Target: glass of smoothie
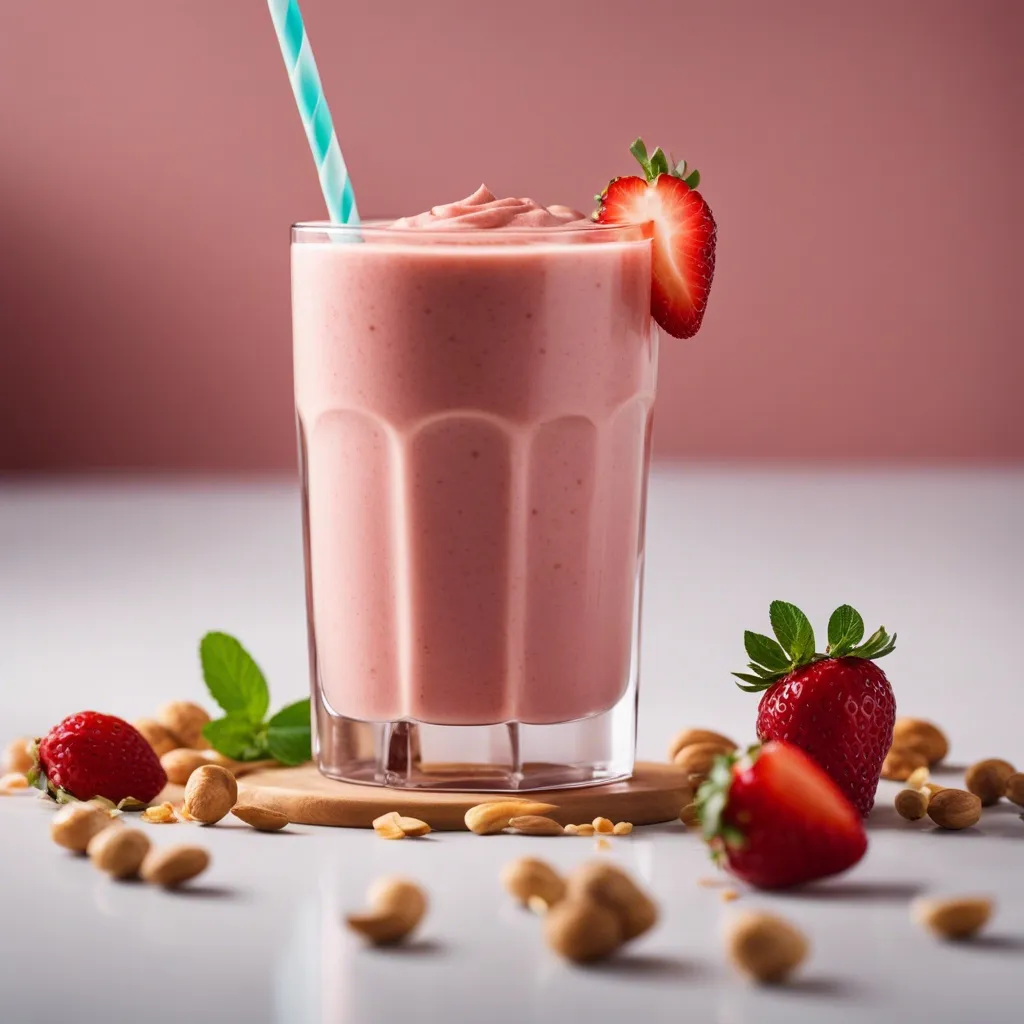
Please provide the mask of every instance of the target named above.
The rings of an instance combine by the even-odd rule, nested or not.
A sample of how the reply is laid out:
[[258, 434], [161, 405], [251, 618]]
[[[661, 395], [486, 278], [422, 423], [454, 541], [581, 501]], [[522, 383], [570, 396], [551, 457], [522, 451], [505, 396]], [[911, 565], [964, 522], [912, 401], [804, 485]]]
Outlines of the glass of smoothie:
[[482, 187], [472, 197], [416, 217], [363, 225], [300, 224], [293, 227], [291, 249], [295, 395], [300, 451], [315, 756], [322, 771], [333, 778], [397, 787], [520, 790], [592, 784], [630, 776], [634, 761], [646, 497], [659, 332], [651, 317], [652, 228], [649, 223], [600, 225], [565, 207], [546, 208], [525, 199], [498, 200]]

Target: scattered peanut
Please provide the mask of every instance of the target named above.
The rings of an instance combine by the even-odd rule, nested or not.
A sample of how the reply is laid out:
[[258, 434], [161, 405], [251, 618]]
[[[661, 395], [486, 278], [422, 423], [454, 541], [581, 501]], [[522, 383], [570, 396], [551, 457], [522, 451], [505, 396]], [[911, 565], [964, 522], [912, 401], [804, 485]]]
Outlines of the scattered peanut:
[[911, 772], [906, 781], [909, 788], [920, 790], [925, 784], [929, 782], [930, 774], [928, 767], [920, 767]]
[[570, 835], [578, 835], [578, 825], [569, 823], [565, 825], [563, 830], [565, 834]]
[[928, 765], [932, 766], [941, 761], [948, 755], [949, 743], [944, 733], [932, 723], [925, 720], [905, 717], [897, 719], [894, 726], [892, 747], [916, 751], [924, 756]]
[[941, 938], [954, 939], [963, 939], [972, 937], [979, 932], [992, 916], [993, 904], [990, 899], [978, 897], [960, 897], [943, 899], [917, 899], [912, 906], [912, 916], [915, 921]]
[[0, 795], [8, 795], [18, 790], [23, 790], [28, 788], [28, 781], [25, 775], [19, 772], [11, 772], [0, 776]]
[[587, 837], [595, 836], [595, 830], [593, 825], [588, 823], [577, 825], [576, 835]]
[[766, 983], [782, 983], [802, 963], [808, 953], [809, 945], [805, 935], [785, 919], [762, 912], [749, 912], [735, 916], [726, 926], [725, 941], [727, 955], [737, 969], [755, 981]]
[[679, 815], [679, 819], [687, 828], [700, 827], [700, 821], [697, 809], [697, 804], [691, 803], [681, 809]]
[[174, 701], [164, 705], [157, 713], [157, 721], [172, 733], [180, 741], [179, 745], [193, 749], [208, 749], [210, 745], [202, 735], [203, 726], [211, 720], [208, 713], [197, 704], [186, 701]]
[[556, 953], [575, 962], [587, 962], [605, 958], [617, 950], [624, 940], [620, 918], [609, 908], [591, 900], [576, 897], [558, 902], [545, 914], [544, 931], [546, 942]]
[[406, 834], [399, 824], [400, 816], [397, 811], [392, 811], [373, 819], [372, 826], [377, 835], [387, 840], [400, 840], [406, 838]]
[[467, 811], [464, 819], [468, 830], [479, 835], [488, 835], [500, 833], [507, 827], [512, 817], [531, 815], [545, 815], [549, 812], [557, 809], [555, 805], [522, 799], [509, 799], [490, 801], [476, 805]]
[[253, 804], [236, 804], [232, 809], [232, 814], [258, 831], [277, 831], [290, 824], [287, 816], [273, 809]]
[[541, 899], [548, 907], [557, 903], [565, 896], [566, 884], [563, 878], [546, 862], [537, 858], [523, 857], [512, 861], [505, 865], [501, 872], [500, 879], [505, 889], [523, 905], [528, 905], [531, 899]]
[[926, 815], [929, 801], [928, 795], [919, 790], [907, 788], [899, 792], [895, 799], [895, 809], [901, 817], [911, 821], [919, 820]]
[[374, 882], [368, 893], [368, 899], [371, 909], [365, 913], [347, 915], [346, 920], [348, 927], [364, 936], [376, 945], [394, 944], [407, 937], [423, 918], [427, 908], [427, 899], [422, 889], [412, 881], [398, 877], [383, 877]]
[[676, 735], [670, 744], [668, 751], [668, 760], [671, 762], [675, 761], [676, 755], [685, 747], [700, 743], [711, 743], [730, 750], [735, 750], [738, 746], [726, 736], [710, 730], [697, 728], [686, 728]]
[[606, 852], [612, 849], [612, 845], [607, 839], [600, 835], [596, 840], [595, 845], [596, 852]]
[[615, 823], [613, 830], [613, 834], [618, 836], [627, 835], [631, 833], [634, 827], [632, 822], [624, 821]]
[[26, 774], [33, 768], [34, 758], [31, 751], [33, 741], [27, 737], [18, 737], [10, 742], [5, 748], [2, 765], [3, 773], [13, 773]]
[[644, 891], [622, 870], [605, 862], [589, 862], [578, 869], [569, 877], [567, 893], [571, 899], [593, 901], [607, 908], [619, 918], [624, 941], [628, 941], [644, 933], [655, 924], [658, 914], [657, 907]]
[[56, 812], [51, 822], [51, 837], [58, 845], [78, 853], [84, 853], [93, 837], [117, 822], [117, 818], [112, 818], [108, 810], [90, 802], [75, 802], [66, 805]]
[[964, 790], [952, 789], [943, 789], [929, 799], [927, 811], [929, 817], [940, 827], [951, 830], [958, 830], [974, 826], [981, 818], [982, 802], [976, 795]]
[[146, 882], [168, 888], [174, 888], [197, 876], [205, 870], [210, 862], [210, 856], [207, 850], [201, 847], [186, 845], [175, 845], [150, 851], [145, 857], [140, 867], [140, 875]]
[[174, 810], [173, 805], [169, 802], [164, 802], [160, 804], [148, 807], [141, 813], [141, 820], [155, 824], [174, 823], [178, 820]]
[[614, 823], [606, 817], [595, 817], [592, 822], [595, 832], [602, 834], [611, 834], [614, 830]]
[[738, 900], [741, 894], [735, 889], [727, 888], [720, 891], [720, 898], [722, 902], [732, 902]]
[[94, 866], [114, 878], [122, 879], [136, 876], [150, 848], [150, 841], [144, 832], [135, 828], [108, 828], [100, 832], [90, 840], [86, 851]]
[[1005, 760], [992, 758], [980, 761], [970, 766], [965, 772], [965, 788], [979, 798], [983, 806], [990, 806], [995, 804], [1005, 795], [1008, 781], [1015, 773], [1015, 767]]
[[186, 784], [184, 796], [184, 808], [191, 818], [203, 824], [213, 824], [220, 820], [230, 811], [237, 801], [237, 782], [232, 773], [219, 765], [207, 764], [195, 769]]
[[162, 757], [169, 752], [180, 747], [181, 743], [175, 735], [158, 721], [148, 718], [141, 718], [131, 723], [137, 731], [141, 733], [158, 757]]
[[543, 816], [533, 815], [513, 816], [508, 825], [517, 832], [525, 835], [542, 836], [560, 836], [565, 834], [563, 826], [551, 819]]
[[908, 748], [902, 748], [892, 747], [886, 755], [881, 770], [881, 777], [888, 780], [903, 781], [908, 781], [912, 774], [920, 768], [927, 768], [928, 762], [924, 754]]
[[692, 744], [682, 748], [675, 756], [674, 763], [686, 772], [692, 785], [697, 785], [704, 781], [710, 772], [715, 760], [719, 757], [730, 753], [736, 748], [718, 743], [703, 742]]
[[1007, 781], [1005, 796], [1012, 802], [1020, 806], [1024, 806], [1024, 773], [1014, 773]]
[[407, 837], [421, 837], [429, 834], [432, 830], [429, 824], [419, 819], [411, 817], [400, 816], [398, 820], [398, 824]]

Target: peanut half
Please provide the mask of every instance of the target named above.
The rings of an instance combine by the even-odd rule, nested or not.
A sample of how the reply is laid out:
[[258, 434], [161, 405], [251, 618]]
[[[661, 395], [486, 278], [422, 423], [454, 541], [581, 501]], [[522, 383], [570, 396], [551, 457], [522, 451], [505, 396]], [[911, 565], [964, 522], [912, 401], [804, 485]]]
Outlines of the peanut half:
[[949, 744], [944, 732], [931, 722], [921, 719], [903, 717], [895, 720], [892, 747], [915, 751], [924, 756], [928, 765], [933, 766], [948, 756]]
[[739, 971], [755, 981], [763, 983], [780, 983], [785, 981], [807, 956], [809, 944], [804, 934], [785, 919], [764, 912], [748, 912], [736, 916], [727, 923], [725, 931], [725, 943], [727, 956]]
[[380, 878], [374, 882], [368, 893], [369, 911], [348, 915], [345, 920], [348, 927], [362, 935], [375, 945], [387, 945], [402, 941], [413, 931], [425, 915], [427, 908], [426, 895], [416, 883], [404, 878], [393, 876]]
[[372, 823], [375, 832], [381, 837], [387, 839], [400, 839], [423, 836], [432, 831], [427, 823], [415, 818], [401, 816], [398, 811], [392, 811], [384, 814], [375, 819]]
[[612, 834], [614, 830], [614, 823], [609, 819], [605, 817], [595, 817], [592, 822], [596, 833], [603, 834]]
[[56, 812], [51, 822], [51, 837], [58, 845], [78, 853], [84, 853], [93, 838], [107, 828], [119, 823], [118, 819], [112, 818], [109, 810], [88, 802], [75, 802], [66, 805]]
[[982, 808], [981, 800], [975, 795], [964, 790], [952, 789], [943, 789], [930, 798], [927, 810], [928, 816], [940, 827], [951, 830], [961, 830], [975, 825], [980, 820]]
[[508, 827], [511, 818], [529, 815], [547, 815], [549, 811], [557, 810], [556, 805], [522, 799], [509, 799], [485, 802], [470, 808], [465, 815], [465, 824], [470, 831], [479, 835], [498, 834]]
[[541, 900], [546, 908], [558, 903], [565, 896], [566, 882], [551, 865], [540, 859], [529, 857], [522, 857], [510, 862], [503, 867], [500, 876], [501, 883], [508, 892], [523, 905], [534, 907], [532, 901]]
[[634, 826], [632, 822], [624, 821], [620, 821], [615, 824], [613, 828], [613, 834], [617, 836], [629, 835], [632, 831]]
[[1008, 781], [1015, 773], [1015, 767], [1004, 759], [991, 758], [974, 763], [965, 772], [965, 788], [979, 798], [983, 806], [993, 806], [1005, 795]]
[[289, 824], [287, 816], [273, 809], [253, 804], [236, 804], [232, 809], [232, 814], [256, 830], [268, 832], [281, 830]]
[[920, 925], [943, 939], [965, 939], [975, 936], [991, 918], [993, 906], [991, 899], [980, 897], [957, 897], [942, 899], [923, 898], [916, 900], [912, 906], [912, 918]]
[[237, 800], [237, 783], [233, 774], [219, 765], [207, 764], [195, 769], [190, 776], [185, 788], [183, 808], [190, 818], [203, 824], [213, 824], [222, 819], [233, 807]]
[[668, 761], [673, 762], [680, 751], [685, 747], [700, 743], [709, 743], [717, 745], [731, 751], [737, 749], [737, 745], [729, 738], [711, 730], [696, 728], [687, 728], [679, 732], [673, 739], [669, 746], [668, 753]]
[[202, 847], [186, 845], [175, 845], [150, 851], [145, 857], [141, 865], [140, 874], [144, 881], [167, 888], [175, 888], [197, 876], [205, 870], [210, 862], [210, 854]]
[[163, 802], [163, 803], [145, 808], [141, 815], [141, 820], [154, 824], [175, 823], [179, 820], [175, 813], [173, 805], [169, 802]]
[[135, 828], [108, 828], [98, 833], [89, 843], [86, 852], [93, 865], [113, 878], [122, 879], [136, 876], [150, 848], [150, 841], [144, 832]]
[[512, 816], [508, 826], [520, 834], [536, 836], [560, 836], [565, 834], [564, 827], [550, 818], [537, 815]]

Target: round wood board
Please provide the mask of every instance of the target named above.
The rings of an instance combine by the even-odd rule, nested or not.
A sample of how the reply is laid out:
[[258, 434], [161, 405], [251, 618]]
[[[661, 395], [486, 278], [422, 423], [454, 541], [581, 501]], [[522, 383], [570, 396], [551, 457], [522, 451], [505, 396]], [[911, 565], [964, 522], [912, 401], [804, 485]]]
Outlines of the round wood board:
[[277, 810], [296, 823], [369, 829], [374, 819], [392, 810], [426, 821], [435, 831], [465, 830], [464, 812], [481, 802], [518, 798], [555, 804], [557, 809], [547, 815], [563, 824], [589, 822], [598, 815], [639, 825], [676, 820], [681, 809], [693, 799], [684, 770], [670, 764], [639, 762], [631, 779], [597, 786], [517, 793], [474, 792], [470, 793], [424, 790], [406, 790], [342, 782], [324, 777], [312, 763], [292, 768], [264, 769], [239, 778], [239, 802], [252, 802]]

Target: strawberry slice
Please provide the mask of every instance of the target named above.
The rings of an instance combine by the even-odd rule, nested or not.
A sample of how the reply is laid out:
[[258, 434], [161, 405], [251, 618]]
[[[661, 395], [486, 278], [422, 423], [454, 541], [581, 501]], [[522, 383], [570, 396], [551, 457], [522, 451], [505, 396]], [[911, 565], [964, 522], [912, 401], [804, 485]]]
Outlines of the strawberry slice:
[[659, 146], [649, 158], [643, 140], [638, 138], [629, 149], [644, 168], [645, 176], [616, 177], [596, 199], [599, 205], [593, 219], [604, 224], [654, 222], [653, 271], [651, 312], [657, 323], [673, 337], [688, 338], [696, 334], [704, 316], [714, 272], [717, 228], [710, 209], [696, 188], [701, 178], [697, 170], [688, 171], [684, 160], [671, 169], [668, 159]]
[[716, 857], [723, 860], [734, 875], [757, 887], [771, 889], [786, 888], [842, 872], [859, 861], [867, 849], [867, 837], [859, 814], [824, 770], [798, 748], [784, 742], [772, 742], [748, 752], [721, 757], [698, 793], [697, 808], [706, 839]]

